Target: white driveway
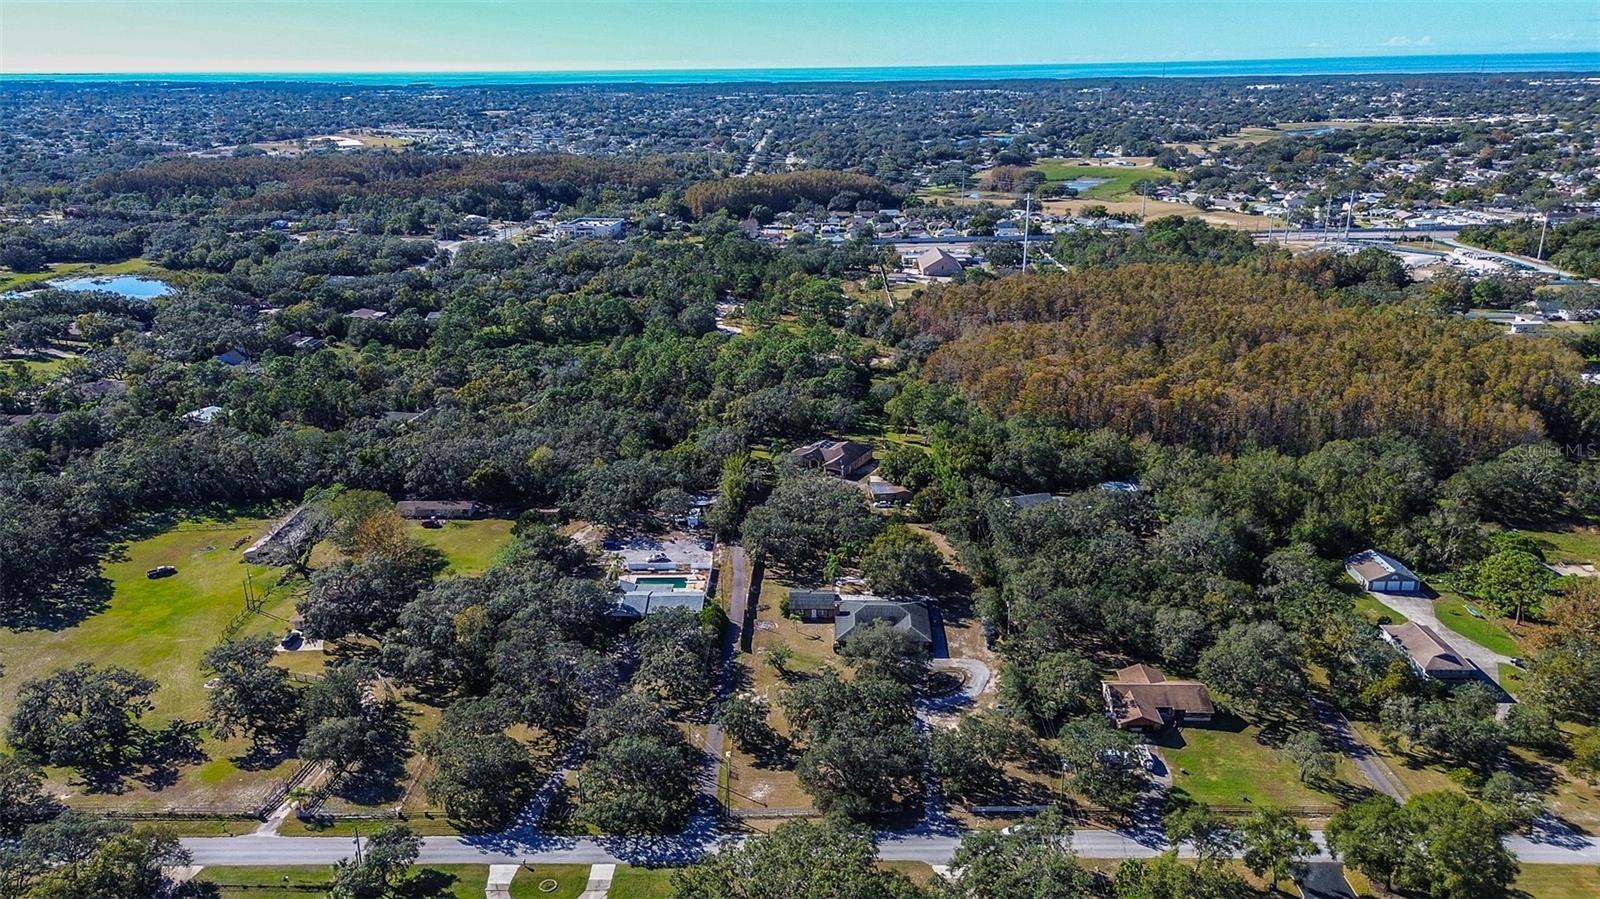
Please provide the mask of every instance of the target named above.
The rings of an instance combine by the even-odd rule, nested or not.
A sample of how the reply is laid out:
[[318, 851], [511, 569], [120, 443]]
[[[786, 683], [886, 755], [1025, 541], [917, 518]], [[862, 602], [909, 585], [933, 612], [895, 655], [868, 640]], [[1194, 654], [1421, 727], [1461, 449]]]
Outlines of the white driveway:
[[1479, 668], [1485, 676], [1498, 685], [1500, 681], [1499, 664], [1510, 664], [1511, 657], [1497, 653], [1465, 637], [1443, 625], [1437, 617], [1434, 607], [1434, 601], [1425, 597], [1372, 592], [1374, 596], [1386, 605], [1413, 621], [1431, 628], [1449, 645]]

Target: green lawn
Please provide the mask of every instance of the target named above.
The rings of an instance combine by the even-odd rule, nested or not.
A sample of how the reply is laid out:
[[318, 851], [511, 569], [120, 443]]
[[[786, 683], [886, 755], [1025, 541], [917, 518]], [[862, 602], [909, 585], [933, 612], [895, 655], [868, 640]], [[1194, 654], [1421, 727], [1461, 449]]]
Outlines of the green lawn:
[[1171, 178], [1177, 174], [1170, 170], [1155, 166], [1122, 167], [1073, 164], [1065, 160], [1041, 160], [1032, 167], [1043, 172], [1049, 181], [1070, 181], [1080, 178], [1106, 179], [1106, 183], [1100, 184], [1079, 193], [1079, 197], [1095, 199], [1113, 199], [1128, 194], [1135, 182], [1142, 179]]
[[[1175, 736], [1169, 728], [1155, 740], [1162, 756], [1172, 768], [1175, 791], [1182, 791], [1195, 800], [1218, 806], [1272, 805], [1290, 807], [1315, 807], [1336, 810], [1339, 804], [1335, 798], [1301, 783], [1293, 763], [1277, 749], [1259, 742], [1260, 729], [1232, 716], [1220, 713], [1209, 726], [1184, 725]], [[1348, 761], [1341, 758], [1338, 775], [1352, 783], [1364, 783], [1347, 773]]]
[[128, 274], [161, 277], [171, 273], [161, 267], [139, 257], [115, 263], [59, 263], [48, 266], [46, 271], [20, 274], [0, 266], [0, 292], [10, 291], [40, 281], [72, 277], [96, 277]]
[[459, 575], [471, 575], [480, 574], [491, 566], [501, 548], [510, 541], [513, 521], [505, 519], [479, 519], [464, 521], [446, 521], [437, 529], [423, 528], [420, 522], [408, 522], [408, 530], [424, 542], [437, 548], [444, 554], [452, 572]]
[[[332, 885], [332, 868], [327, 866], [291, 866], [287, 867], [213, 867], [203, 870], [196, 880], [217, 885], [222, 896], [237, 899], [304, 899]], [[410, 881], [392, 894], [397, 899], [483, 899], [489, 868], [483, 865], [432, 865], [413, 869]], [[511, 894], [514, 899], [574, 899], [583, 891], [588, 879], [589, 865], [536, 865], [518, 872], [512, 883]], [[540, 883], [547, 879], [556, 880], [557, 887], [548, 893], [540, 890]]]
[[1600, 868], [1588, 865], [1523, 864], [1511, 894], [1518, 899], [1590, 899], [1600, 895]]
[[[0, 653], [7, 661], [0, 683], [0, 718], [8, 718], [14, 708], [17, 687], [23, 682], [82, 661], [125, 666], [160, 683], [147, 723], [162, 723], [178, 717], [196, 717], [205, 713], [204, 677], [198, 667], [201, 654], [220, 640], [227, 622], [244, 609], [245, 576], [250, 575], [257, 592], [271, 592], [265, 610], [286, 618], [293, 606], [293, 591], [286, 586], [274, 590], [282, 571], [242, 564], [237, 542], [257, 538], [272, 522], [263, 518], [187, 521], [163, 533], [122, 547], [101, 564], [101, 573], [110, 586], [110, 598], [106, 608], [75, 625], [55, 631], [0, 631]], [[260, 615], [247, 630], [278, 631], [283, 623]], [[178, 574], [153, 581], [145, 571], [160, 565], [175, 565]]]
[[1402, 624], [1408, 621], [1407, 617], [1382, 602], [1373, 595], [1363, 592], [1356, 596], [1354, 600], [1354, 611], [1373, 624], [1387, 623], [1392, 624]]
[[[162, 533], [113, 550], [100, 568], [111, 593], [106, 608], [73, 626], [53, 631], [0, 631], [0, 654], [6, 662], [0, 681], [0, 719], [12, 714], [20, 684], [82, 661], [123, 666], [150, 677], [160, 685], [144, 723], [149, 727], [177, 719], [198, 720], [206, 715], [206, 692], [199, 662], [203, 652], [218, 642], [230, 620], [244, 610], [244, 582], [248, 573], [257, 591], [266, 595], [265, 613], [248, 620], [242, 633], [277, 633], [292, 610], [295, 590], [291, 584], [276, 588], [281, 571], [242, 564], [236, 544], [259, 537], [271, 522], [262, 518], [186, 521]], [[244, 754], [247, 742], [206, 739], [201, 746], [205, 759], [179, 767], [176, 781], [153, 790], [131, 779], [122, 793], [84, 793], [71, 772], [51, 769], [51, 787], [65, 792], [75, 807], [111, 810], [147, 810], [173, 807], [188, 811], [243, 812], [293, 770], [294, 762], [283, 762], [271, 768], [242, 771], [229, 759]], [[175, 565], [178, 574], [157, 580], [147, 579], [145, 571], [159, 565]]]
[[[1498, 621], [1488, 617], [1477, 617], [1467, 610], [1468, 603], [1460, 597], [1445, 591], [1434, 604], [1435, 614], [1446, 627], [1466, 638], [1494, 652], [1509, 656], [1522, 655], [1522, 649], [1507, 628]], [[1491, 614], [1474, 602], [1473, 606], [1484, 616]]]
[[673, 868], [646, 868], [630, 866], [618, 866], [607, 899], [655, 899], [671, 895]]
[[1574, 530], [1559, 532], [1525, 531], [1520, 532], [1541, 544], [1547, 558], [1551, 563], [1600, 564], [1600, 529], [1586, 527]]

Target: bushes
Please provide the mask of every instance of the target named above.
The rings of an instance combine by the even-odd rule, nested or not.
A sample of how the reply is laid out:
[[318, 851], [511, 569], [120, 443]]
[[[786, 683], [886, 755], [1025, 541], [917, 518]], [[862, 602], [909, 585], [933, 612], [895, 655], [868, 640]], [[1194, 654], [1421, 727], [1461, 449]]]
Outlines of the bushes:
[[696, 183], [684, 191], [684, 201], [696, 217], [703, 217], [716, 210], [726, 210], [741, 218], [749, 214], [752, 208], [759, 205], [778, 211], [789, 211], [802, 201], [823, 205], [844, 192], [856, 194], [860, 199], [885, 203], [893, 202], [895, 198], [885, 185], [871, 177], [853, 173], [817, 169], [785, 173], [759, 174], [744, 178], [730, 178]]

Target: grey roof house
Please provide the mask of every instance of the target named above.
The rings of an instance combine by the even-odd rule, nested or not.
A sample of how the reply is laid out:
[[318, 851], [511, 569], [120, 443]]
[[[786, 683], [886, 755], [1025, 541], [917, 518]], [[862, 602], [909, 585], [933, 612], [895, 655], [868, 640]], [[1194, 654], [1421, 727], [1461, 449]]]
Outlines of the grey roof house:
[[840, 646], [857, 630], [879, 621], [887, 622], [893, 628], [907, 633], [924, 645], [931, 647], [933, 640], [931, 620], [927, 607], [922, 602], [900, 602], [877, 599], [856, 599], [840, 597], [835, 618], [835, 645]]

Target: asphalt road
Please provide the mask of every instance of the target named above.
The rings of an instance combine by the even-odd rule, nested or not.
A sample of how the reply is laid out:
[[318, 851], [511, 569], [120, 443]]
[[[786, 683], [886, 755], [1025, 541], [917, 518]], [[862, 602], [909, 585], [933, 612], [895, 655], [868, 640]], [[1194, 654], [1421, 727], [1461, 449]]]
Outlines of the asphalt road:
[[[525, 841], [490, 837], [424, 837], [419, 862], [427, 864], [511, 864], [523, 862], [554, 864], [641, 863], [665, 864], [688, 863], [728, 838], [700, 838], [681, 837], [644, 839], [536, 837]], [[261, 865], [266, 866], [331, 864], [354, 854], [354, 841], [347, 837], [289, 837], [251, 835], [232, 837], [194, 837], [181, 840], [199, 866]], [[1525, 863], [1594, 865], [1600, 862], [1600, 839], [1567, 834], [1509, 838], [1505, 844]], [[879, 845], [879, 858], [947, 865], [960, 840], [959, 836], [882, 834]], [[1082, 858], [1113, 859], [1155, 856], [1166, 846], [1113, 831], [1083, 830], [1076, 832], [1071, 843]], [[1324, 853], [1312, 861], [1331, 861]], [[1322, 842], [1321, 832], [1313, 832], [1319, 846]], [[1179, 855], [1192, 856], [1185, 848]]]
[[1342, 864], [1335, 862], [1309, 864], [1306, 874], [1298, 883], [1305, 899], [1357, 899], [1356, 895], [1349, 885], [1344, 876]]

